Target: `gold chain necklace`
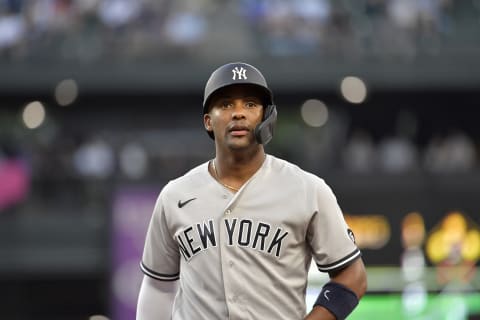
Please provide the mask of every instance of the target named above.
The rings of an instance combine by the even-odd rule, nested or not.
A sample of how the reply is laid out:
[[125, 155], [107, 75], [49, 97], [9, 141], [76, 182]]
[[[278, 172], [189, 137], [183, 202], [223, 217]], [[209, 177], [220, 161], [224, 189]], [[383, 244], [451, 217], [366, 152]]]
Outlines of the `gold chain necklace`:
[[228, 189], [233, 190], [231, 191], [238, 192], [239, 190], [239, 188], [236, 188], [222, 182], [219, 177], [215, 163], [215, 160], [212, 160], [212, 165], [214, 172], [216, 180], [221, 184]]

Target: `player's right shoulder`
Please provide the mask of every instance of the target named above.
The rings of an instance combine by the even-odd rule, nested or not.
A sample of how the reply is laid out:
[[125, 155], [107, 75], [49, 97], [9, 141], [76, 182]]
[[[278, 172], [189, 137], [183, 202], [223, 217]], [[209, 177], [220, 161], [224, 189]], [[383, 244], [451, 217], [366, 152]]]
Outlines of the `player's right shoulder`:
[[184, 193], [190, 190], [197, 190], [205, 184], [208, 178], [209, 173], [208, 170], [208, 161], [193, 168], [187, 172], [183, 175], [179, 177], [169, 181], [162, 190], [161, 194], [167, 195], [170, 194], [180, 192]]

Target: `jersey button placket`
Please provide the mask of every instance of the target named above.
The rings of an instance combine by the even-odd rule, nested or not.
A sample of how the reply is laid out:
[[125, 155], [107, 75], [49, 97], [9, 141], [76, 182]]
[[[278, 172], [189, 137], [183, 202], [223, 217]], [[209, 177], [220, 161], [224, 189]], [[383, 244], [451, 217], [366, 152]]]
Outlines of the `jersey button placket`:
[[[234, 260], [233, 247], [228, 246], [229, 238], [225, 228], [224, 228], [221, 235], [224, 240], [223, 244], [221, 247], [221, 251], [222, 269], [227, 307], [228, 312], [230, 320], [240, 320], [240, 307], [239, 303], [240, 301], [238, 295], [237, 288], [234, 287], [231, 280], [235, 277], [234, 270]], [[224, 210], [224, 220], [228, 220], [232, 219], [234, 215], [234, 211], [231, 206], [227, 206]]]

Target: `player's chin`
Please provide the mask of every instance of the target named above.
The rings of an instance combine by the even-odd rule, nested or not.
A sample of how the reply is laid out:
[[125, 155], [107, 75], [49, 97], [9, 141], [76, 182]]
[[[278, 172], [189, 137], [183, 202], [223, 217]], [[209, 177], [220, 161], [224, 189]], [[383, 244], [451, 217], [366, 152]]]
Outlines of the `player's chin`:
[[243, 136], [229, 136], [226, 140], [229, 147], [229, 148], [234, 149], [242, 149], [250, 147], [254, 144], [256, 144], [256, 142], [253, 136], [254, 135], [245, 135]]

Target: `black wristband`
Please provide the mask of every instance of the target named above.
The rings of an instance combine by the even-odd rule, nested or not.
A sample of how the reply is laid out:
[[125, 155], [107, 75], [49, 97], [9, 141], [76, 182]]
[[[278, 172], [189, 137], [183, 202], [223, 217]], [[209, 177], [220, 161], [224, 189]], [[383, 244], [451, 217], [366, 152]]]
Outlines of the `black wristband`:
[[314, 306], [322, 306], [329, 310], [336, 318], [338, 320], [344, 320], [355, 308], [358, 304], [359, 300], [354, 292], [348, 288], [338, 283], [334, 282], [329, 282], [324, 285], [322, 290], [315, 303]]

